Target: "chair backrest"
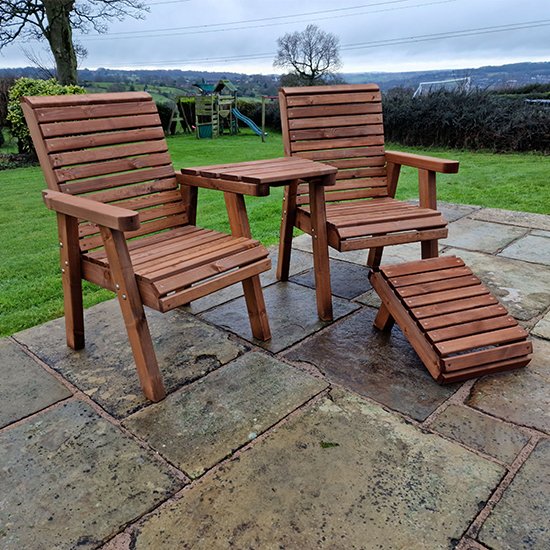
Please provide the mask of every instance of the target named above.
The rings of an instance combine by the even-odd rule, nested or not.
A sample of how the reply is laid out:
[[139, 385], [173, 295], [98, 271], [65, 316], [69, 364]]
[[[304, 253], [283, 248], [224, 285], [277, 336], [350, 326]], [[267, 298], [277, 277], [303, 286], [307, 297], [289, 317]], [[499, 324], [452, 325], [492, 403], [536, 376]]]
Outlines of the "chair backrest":
[[[378, 86], [371, 84], [357, 85], [342, 85], [281, 88], [279, 94], [285, 156], [299, 156], [335, 166], [339, 169], [336, 186], [326, 188], [326, 201], [337, 201], [388, 196], [386, 172], [381, 97]], [[308, 204], [307, 186], [298, 186], [297, 204]]]
[[[28, 97], [20, 98], [23, 109], [48, 187], [50, 189], [139, 211], [141, 226], [137, 231], [125, 234], [130, 238], [185, 225], [188, 219], [185, 203], [179, 190], [157, 109], [150, 95], [144, 92]], [[86, 251], [103, 245], [98, 228], [95, 224], [81, 222], [79, 228], [81, 250]]]

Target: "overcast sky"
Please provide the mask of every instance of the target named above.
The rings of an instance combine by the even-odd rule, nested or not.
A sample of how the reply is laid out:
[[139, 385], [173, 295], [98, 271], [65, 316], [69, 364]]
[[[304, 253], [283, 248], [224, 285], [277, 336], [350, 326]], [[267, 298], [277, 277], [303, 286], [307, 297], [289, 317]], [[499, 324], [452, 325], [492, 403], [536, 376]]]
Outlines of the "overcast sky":
[[[224, 70], [251, 74], [258, 73], [267, 74], [280, 72], [272, 68], [277, 38], [286, 33], [303, 30], [310, 22], [339, 37], [343, 65], [342, 72], [424, 70], [444, 68], [460, 69], [525, 61], [550, 61], [550, 0], [341, 0], [337, 2], [323, 0], [154, 0], [146, 4], [151, 8], [143, 20], [126, 19], [122, 22], [111, 22], [108, 33], [100, 35], [94, 32], [74, 36], [88, 51], [88, 57], [81, 62], [81, 68], [122, 68], [126, 69], [171, 68], [213, 71]], [[30, 65], [20, 47], [31, 48], [46, 60], [45, 43], [18, 43], [3, 49], [0, 55], [0, 67], [4, 68]]]

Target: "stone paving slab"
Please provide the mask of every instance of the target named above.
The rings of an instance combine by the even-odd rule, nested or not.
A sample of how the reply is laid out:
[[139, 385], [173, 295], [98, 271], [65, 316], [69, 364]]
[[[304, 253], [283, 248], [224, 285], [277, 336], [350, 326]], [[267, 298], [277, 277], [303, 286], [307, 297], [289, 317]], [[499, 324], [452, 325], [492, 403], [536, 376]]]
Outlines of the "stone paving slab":
[[[116, 299], [85, 309], [86, 348], [76, 351], [66, 346], [64, 317], [13, 335], [16, 339], [117, 418], [123, 418], [145, 406], [150, 402], [143, 396], [120, 308]], [[147, 308], [146, 313], [159, 365], [167, 393], [171, 392], [234, 359], [246, 351], [246, 347], [231, 341], [226, 334], [177, 309], [163, 315]]]
[[62, 383], [46, 371], [15, 344], [6, 338], [1, 338], [0, 343], [0, 377], [1, 381], [0, 388], [0, 428], [1, 428], [37, 412], [73, 395]]
[[[370, 269], [365, 266], [361, 266], [336, 260], [331, 260], [330, 265], [331, 293], [335, 296], [351, 300], [372, 289], [368, 276]], [[310, 288], [315, 288], [315, 283], [314, 270], [312, 269], [302, 274], [291, 277], [290, 281], [306, 286]]]
[[526, 321], [545, 312], [550, 305], [550, 267], [532, 264], [525, 262], [491, 256], [477, 252], [453, 249], [444, 250], [443, 255], [454, 255], [460, 257], [466, 264], [481, 280], [516, 319]]
[[[243, 296], [242, 284], [236, 284], [199, 299], [194, 301], [184, 309], [194, 314], [198, 314], [217, 306]], [[313, 255], [296, 250], [293, 250], [290, 264], [289, 273], [291, 276], [313, 268]], [[263, 287], [276, 283], [278, 281], [276, 275], [278, 255], [278, 245], [273, 245], [268, 248], [272, 266], [270, 270], [265, 272], [260, 275], [261, 283]]]
[[463, 218], [449, 224], [449, 234], [447, 238], [440, 241], [440, 245], [449, 246], [489, 253], [495, 253], [507, 246], [514, 241], [524, 236], [528, 233], [528, 229], [476, 220], [472, 220], [468, 218]]
[[507, 464], [511, 464], [520, 452], [530, 440], [530, 436], [516, 427], [487, 416], [483, 415], [468, 407], [462, 407], [455, 405], [451, 405], [437, 417], [430, 427], [439, 432], [461, 442], [471, 448], [475, 449], [493, 457]]
[[513, 423], [533, 428], [550, 434], [550, 342], [534, 338], [533, 343], [534, 352], [532, 360], [525, 368], [482, 378], [476, 382], [472, 389], [468, 404], [488, 413]]
[[150, 445], [171, 463], [183, 470], [190, 478], [196, 478], [239, 448], [245, 445], [326, 388], [328, 384], [264, 354], [251, 353], [210, 374], [188, 389], [173, 394], [163, 401], [135, 414], [124, 422], [125, 426]]
[[440, 386], [433, 379], [406, 338], [396, 324], [390, 333], [381, 332], [372, 325], [377, 312], [370, 310], [365, 310], [315, 336], [300, 346], [285, 354], [286, 358], [292, 361], [303, 361], [315, 365], [329, 380], [421, 421], [425, 419], [455, 392], [459, 385]]
[[[420, 243], [410, 243], [385, 247], [382, 260], [382, 264], [386, 265], [388, 264], [419, 260], [421, 257], [421, 247]], [[369, 249], [353, 251], [341, 252], [329, 247], [329, 257], [334, 260], [339, 260], [364, 266], [366, 267], [369, 253]], [[306, 233], [294, 238], [292, 243], [294, 255], [295, 250], [312, 253], [311, 237]]]
[[[446, 220], [450, 223], [475, 212], [481, 209], [483, 207], [472, 205], [466, 205], [441, 201], [437, 201], [437, 210], [442, 213]], [[407, 202], [418, 205], [420, 201], [417, 199], [407, 199]]]
[[134, 521], [179, 490], [184, 484], [135, 442], [101, 417], [82, 401], [75, 400], [61, 405], [0, 434], [0, 548], [7, 550], [68, 550], [76, 548], [93, 549], [106, 539], [114, 535], [129, 522]]
[[501, 257], [509, 258], [550, 266], [550, 238], [541, 236], [527, 235], [507, 247], [497, 255]]
[[[317, 309], [315, 291], [303, 286], [288, 282], [284, 283], [280, 282], [264, 289], [264, 297], [271, 330], [272, 338], [265, 342], [253, 338], [247, 313], [244, 297], [234, 302], [220, 306], [201, 315], [205, 319], [222, 328], [230, 330], [242, 337], [276, 354], [298, 342], [329, 324], [319, 319]], [[337, 297], [333, 297], [333, 311], [335, 321], [360, 307]]]
[[546, 339], [550, 339], [550, 311], [543, 318], [538, 321], [531, 331], [531, 335], [538, 336]]
[[479, 540], [493, 550], [547, 550], [550, 546], [550, 471], [550, 440], [541, 440], [506, 490], [502, 498], [497, 504], [482, 527], [479, 536]]
[[523, 212], [489, 208], [481, 208], [468, 216], [475, 220], [479, 220], [519, 226], [520, 227], [550, 231], [550, 216], [541, 214]]
[[487, 500], [504, 473], [504, 469], [440, 437], [423, 432], [395, 415], [342, 392], [334, 392], [333, 399], [323, 399], [302, 411], [255, 446], [195, 485], [178, 501], [164, 507], [147, 518], [133, 535], [132, 550], [186, 548], [216, 550], [230, 548], [332, 550], [452, 549], [479, 511], [478, 504]]

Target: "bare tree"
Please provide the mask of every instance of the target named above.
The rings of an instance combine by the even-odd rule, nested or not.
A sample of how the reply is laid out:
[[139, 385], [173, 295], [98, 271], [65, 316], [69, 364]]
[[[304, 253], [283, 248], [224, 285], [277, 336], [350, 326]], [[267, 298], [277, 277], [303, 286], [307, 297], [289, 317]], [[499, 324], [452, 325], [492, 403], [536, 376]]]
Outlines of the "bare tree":
[[62, 85], [77, 84], [77, 57], [76, 50], [82, 46], [75, 45], [72, 33], [75, 29], [87, 34], [91, 29], [101, 33], [106, 32], [108, 22], [116, 19], [121, 20], [128, 16], [136, 18], [143, 18], [143, 12], [149, 9], [144, 2], [136, 0], [0, 0], [0, 50], [5, 46], [17, 40], [26, 41], [36, 39], [47, 40], [55, 60], [58, 80]]
[[322, 31], [317, 25], [309, 24], [304, 31], [285, 34], [277, 40], [277, 54], [273, 66], [291, 71], [282, 77], [282, 82], [291, 85], [313, 85], [324, 84], [336, 77], [336, 72], [342, 65], [339, 54], [339, 39], [336, 35]]

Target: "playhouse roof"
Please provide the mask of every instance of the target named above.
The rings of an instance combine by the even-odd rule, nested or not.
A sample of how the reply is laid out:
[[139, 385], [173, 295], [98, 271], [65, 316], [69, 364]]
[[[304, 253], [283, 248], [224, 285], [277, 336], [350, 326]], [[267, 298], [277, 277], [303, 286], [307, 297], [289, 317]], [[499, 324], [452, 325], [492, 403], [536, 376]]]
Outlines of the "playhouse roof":
[[231, 92], [236, 92], [237, 90], [236, 86], [228, 79], [222, 79], [216, 84], [207, 84], [203, 78], [203, 82], [193, 84], [193, 86], [197, 87], [204, 93], [218, 93], [222, 92], [226, 88]]

